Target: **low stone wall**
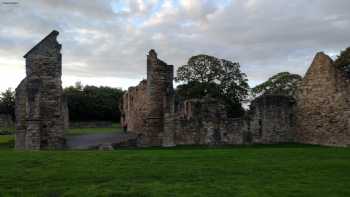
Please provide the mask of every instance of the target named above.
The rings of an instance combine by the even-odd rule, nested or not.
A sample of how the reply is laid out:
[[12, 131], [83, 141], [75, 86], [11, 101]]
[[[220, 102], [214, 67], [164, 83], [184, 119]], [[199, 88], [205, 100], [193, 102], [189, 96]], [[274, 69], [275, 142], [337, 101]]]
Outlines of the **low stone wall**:
[[107, 128], [112, 127], [112, 122], [108, 121], [93, 121], [89, 122], [70, 122], [69, 124], [70, 128]]
[[294, 129], [295, 122], [293, 114], [294, 102], [292, 98], [281, 96], [266, 96], [256, 99], [252, 104], [252, 108], [245, 117], [233, 119], [227, 118], [224, 106], [214, 99], [191, 100], [185, 101], [179, 112], [170, 114], [165, 114], [165, 119], [163, 141], [163, 146], [188, 145], [231, 145], [254, 144], [264, 144], [293, 143], [295, 138]]
[[168, 114], [165, 115], [163, 143], [163, 146], [186, 145], [213, 145], [236, 144], [243, 144], [243, 133], [245, 128], [243, 119], [230, 119], [226, 117], [226, 113], [223, 105], [214, 99], [206, 98], [207, 99], [200, 100], [196, 99], [185, 101], [182, 110], [176, 113]]
[[269, 144], [286, 143], [290, 143], [295, 141], [295, 135], [294, 131], [295, 123], [294, 108], [295, 102], [293, 98], [285, 96], [273, 95], [267, 95], [259, 98], [253, 101], [251, 105], [251, 109], [249, 113], [249, 119], [248, 123], [249, 125], [247, 139], [246, 141], [249, 141], [249, 135], [251, 135], [251, 143], [260, 144]]

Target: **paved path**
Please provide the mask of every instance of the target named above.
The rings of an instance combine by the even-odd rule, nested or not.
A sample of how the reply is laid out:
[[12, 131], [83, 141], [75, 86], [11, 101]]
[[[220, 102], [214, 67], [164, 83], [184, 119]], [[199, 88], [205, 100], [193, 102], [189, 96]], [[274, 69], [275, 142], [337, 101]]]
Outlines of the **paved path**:
[[88, 149], [95, 148], [102, 144], [118, 144], [123, 142], [127, 142], [127, 141], [132, 139], [136, 139], [136, 136], [132, 134], [118, 133], [106, 133], [104, 134], [90, 134], [75, 136], [70, 136], [66, 137], [67, 147], [70, 149]]

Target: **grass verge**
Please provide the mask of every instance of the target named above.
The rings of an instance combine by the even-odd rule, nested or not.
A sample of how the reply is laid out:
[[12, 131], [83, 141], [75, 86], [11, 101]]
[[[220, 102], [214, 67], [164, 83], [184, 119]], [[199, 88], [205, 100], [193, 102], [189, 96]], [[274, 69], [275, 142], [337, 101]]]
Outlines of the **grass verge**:
[[286, 145], [264, 146], [259, 145], [250, 147], [205, 149], [189, 147], [183, 147], [168, 149], [156, 149], [120, 150], [108, 152], [90, 151], [55, 151], [25, 152], [4, 150], [0, 152], [0, 193], [4, 196], [145, 196], [244, 196], [279, 196], [350, 196], [350, 149], [338, 148], [331, 148], [297, 145]]
[[79, 135], [90, 134], [107, 133], [122, 132], [122, 129], [119, 123], [114, 123], [113, 122], [112, 127], [104, 128], [71, 128], [67, 131], [66, 132], [67, 135]]

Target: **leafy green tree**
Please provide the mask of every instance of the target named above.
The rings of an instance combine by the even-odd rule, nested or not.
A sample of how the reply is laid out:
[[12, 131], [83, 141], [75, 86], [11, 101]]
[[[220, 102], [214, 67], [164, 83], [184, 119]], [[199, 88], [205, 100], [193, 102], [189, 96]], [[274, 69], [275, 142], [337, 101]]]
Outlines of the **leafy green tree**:
[[10, 88], [0, 94], [0, 113], [10, 114], [14, 120], [15, 114], [15, 92]]
[[290, 96], [294, 97], [298, 83], [302, 80], [301, 76], [296, 74], [292, 74], [288, 72], [282, 72], [275, 75], [270, 78], [265, 82], [257, 86], [252, 89], [252, 93], [253, 97], [255, 97], [268, 94], [271, 95], [271, 94], [280, 95]]
[[202, 98], [207, 95], [217, 98], [224, 102], [229, 116], [234, 117], [241, 116], [244, 112], [241, 103], [248, 95], [249, 86], [247, 82], [248, 81], [245, 74], [241, 72], [239, 63], [237, 63], [207, 55], [198, 55], [190, 58], [187, 65], [184, 65], [178, 68], [177, 73], [176, 81], [184, 84], [178, 86], [176, 91], [179, 98], [181, 99]]
[[335, 61], [335, 65], [341, 69], [345, 72], [347, 73], [348, 77], [350, 77], [350, 47], [348, 47], [348, 48], [341, 52], [340, 54]]

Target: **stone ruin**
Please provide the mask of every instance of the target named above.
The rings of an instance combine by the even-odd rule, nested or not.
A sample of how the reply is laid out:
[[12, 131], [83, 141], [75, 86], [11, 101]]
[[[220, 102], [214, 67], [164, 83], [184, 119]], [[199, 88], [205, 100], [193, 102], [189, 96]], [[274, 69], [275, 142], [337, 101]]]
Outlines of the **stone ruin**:
[[318, 53], [315, 57], [303, 80], [298, 89], [296, 110], [297, 126], [296, 124], [297, 137], [297, 141], [301, 143], [326, 145], [333, 146], [350, 146], [350, 80], [341, 69], [337, 68], [331, 58], [323, 53]]
[[164, 114], [172, 112], [174, 109], [174, 88], [173, 90], [174, 68], [172, 65], [168, 65], [157, 57], [157, 53], [152, 49], [147, 56], [147, 80], [143, 80], [138, 86], [129, 88], [128, 92], [123, 97], [123, 102], [121, 111], [122, 113], [122, 123], [127, 122], [129, 133], [136, 133], [138, 137], [138, 144], [141, 146], [161, 146], [164, 130]]
[[23, 56], [26, 60], [26, 76], [19, 85], [16, 90], [16, 106], [15, 110], [16, 116], [16, 141], [15, 145], [16, 149], [28, 149], [30, 150], [64, 148], [65, 141], [64, 137], [65, 121], [65, 115], [68, 110], [64, 101], [61, 78], [62, 73], [61, 46], [56, 40], [59, 33], [57, 31], [53, 31]]
[[[227, 118], [224, 105], [214, 98], [208, 98], [187, 100], [175, 107], [175, 95], [173, 86], [174, 72], [174, 67], [157, 58], [156, 51], [150, 50], [147, 59], [147, 80], [141, 81], [137, 87], [130, 87], [124, 95], [120, 108], [122, 115], [122, 124], [127, 124], [128, 132], [137, 136], [136, 145], [142, 146], [210, 145], [270, 144], [283, 143], [294, 143], [315, 144], [335, 146], [350, 146], [350, 79], [346, 77], [344, 72], [335, 66], [331, 58], [322, 53], [318, 53], [298, 88], [296, 99], [290, 97], [278, 95], [267, 95], [259, 97], [252, 102], [249, 111], [241, 118]], [[61, 52], [61, 46], [57, 41], [58, 31], [53, 31], [26, 54], [26, 77], [16, 89], [16, 149], [27, 149], [32, 150], [56, 148], [61, 148], [65, 146], [64, 130], [69, 124], [67, 103], [63, 95], [61, 77], [62, 73]]]
[[[232, 119], [227, 117], [223, 106], [217, 99], [209, 98], [188, 100], [175, 107], [174, 100], [174, 91], [171, 82], [173, 78], [173, 68], [158, 60], [155, 52], [151, 49], [147, 62], [147, 80], [143, 80], [138, 86], [130, 88], [123, 98], [122, 113], [124, 117], [122, 121], [127, 122], [129, 132], [136, 134], [140, 137], [139, 145], [148, 146], [205, 145], [223, 145], [297, 143], [337, 146], [350, 146], [350, 79], [346, 78], [344, 73], [335, 66], [330, 58], [321, 52], [317, 54], [312, 64], [298, 88], [296, 99], [287, 96], [277, 95], [267, 95], [259, 97], [252, 102], [249, 110], [244, 117]], [[157, 72], [153, 68], [164, 69]]]
[[265, 143], [277, 143], [290, 142], [294, 140], [294, 134], [292, 131], [292, 124], [294, 123], [293, 108], [293, 99], [280, 96], [268, 96], [262, 97], [253, 102], [251, 110], [246, 117], [232, 119], [227, 117], [225, 107], [217, 99], [210, 98], [186, 100], [175, 108], [173, 82], [173, 68], [157, 58], [156, 52], [152, 49], [147, 57], [147, 80], [141, 81], [139, 85], [135, 87], [130, 87], [123, 97], [122, 111], [122, 123], [127, 123], [128, 132], [138, 135], [138, 146], [157, 146], [194, 145], [211, 145]]

